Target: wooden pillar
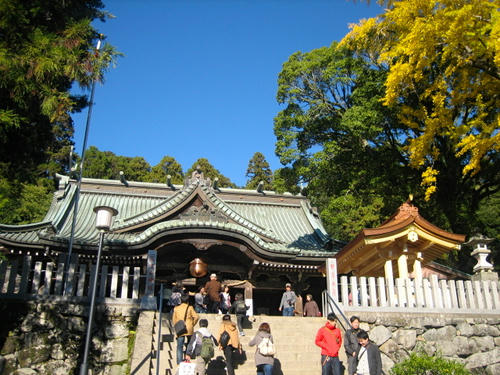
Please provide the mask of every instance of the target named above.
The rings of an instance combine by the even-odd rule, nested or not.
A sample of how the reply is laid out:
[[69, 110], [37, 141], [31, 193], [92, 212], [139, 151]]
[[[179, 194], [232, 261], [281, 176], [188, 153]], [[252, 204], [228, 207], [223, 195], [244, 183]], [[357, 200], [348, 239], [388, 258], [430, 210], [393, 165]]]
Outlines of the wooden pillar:
[[403, 253], [399, 256], [398, 261], [398, 266], [399, 278], [402, 279], [408, 279], [408, 268], [407, 264], [408, 252], [406, 245], [404, 246]]
[[421, 282], [421, 281], [423, 277], [421, 263], [422, 259], [423, 260], [421, 252], [417, 252], [416, 258], [413, 265], [413, 273], [415, 280]]
[[393, 274], [392, 261], [391, 259], [387, 259], [384, 266], [385, 277], [386, 281], [388, 280], [392, 280], [394, 279]]

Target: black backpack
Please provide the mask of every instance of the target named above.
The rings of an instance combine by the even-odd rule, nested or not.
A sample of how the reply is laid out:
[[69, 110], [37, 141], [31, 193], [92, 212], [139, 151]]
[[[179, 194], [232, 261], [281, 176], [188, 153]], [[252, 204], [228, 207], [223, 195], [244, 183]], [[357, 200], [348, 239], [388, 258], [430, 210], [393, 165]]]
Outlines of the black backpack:
[[230, 337], [229, 333], [227, 331], [223, 331], [220, 337], [219, 342], [219, 343], [223, 349], [227, 347], [228, 343], [229, 343]]
[[240, 300], [236, 302], [235, 310], [236, 314], [245, 314], [247, 309], [246, 306], [245, 302], [241, 300]]

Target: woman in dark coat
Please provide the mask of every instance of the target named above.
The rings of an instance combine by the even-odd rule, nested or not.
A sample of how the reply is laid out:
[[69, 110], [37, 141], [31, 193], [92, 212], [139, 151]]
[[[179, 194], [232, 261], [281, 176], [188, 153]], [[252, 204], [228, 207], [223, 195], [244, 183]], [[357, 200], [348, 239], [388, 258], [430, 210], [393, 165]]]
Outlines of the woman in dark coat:
[[303, 315], [307, 317], [315, 317], [320, 316], [320, 311], [317, 304], [313, 299], [311, 294], [307, 294], [306, 297], [306, 302], [304, 306], [304, 311]]

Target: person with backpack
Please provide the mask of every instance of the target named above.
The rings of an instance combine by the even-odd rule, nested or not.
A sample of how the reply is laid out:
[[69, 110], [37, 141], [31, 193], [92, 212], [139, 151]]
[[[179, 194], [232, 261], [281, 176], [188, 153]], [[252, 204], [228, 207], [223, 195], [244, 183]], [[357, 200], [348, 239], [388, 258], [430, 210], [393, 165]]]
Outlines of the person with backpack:
[[249, 308], [245, 303], [242, 293], [237, 293], [235, 296], [235, 300], [231, 306], [229, 310], [229, 313], [235, 313], [236, 315], [238, 329], [242, 337], [246, 334], [243, 331], [243, 324], [244, 320], [246, 317], [246, 312]]
[[370, 341], [367, 331], [361, 330], [357, 333], [357, 336], [360, 346], [359, 352], [357, 353], [356, 358], [357, 366], [355, 374], [362, 375], [382, 375], [382, 364], [380, 351], [377, 345]]
[[188, 293], [181, 296], [181, 304], [174, 308], [173, 313], [172, 321], [177, 338], [177, 351], [176, 356], [177, 364], [181, 363], [184, 358], [184, 345], [188, 343], [193, 334], [194, 328], [199, 318], [193, 307], [189, 305], [189, 297]]
[[274, 343], [269, 324], [264, 322], [265, 323], [260, 324], [258, 331], [254, 338], [249, 342], [249, 346], [257, 346], [255, 354], [255, 362], [257, 370], [257, 375], [272, 375], [273, 370], [275, 349]]
[[285, 286], [285, 291], [282, 296], [282, 298], [280, 304], [279, 311], [282, 311], [282, 315], [285, 316], [294, 316], [295, 303], [297, 298], [295, 292], [291, 290], [291, 285], [292, 284], [288, 283]]
[[348, 365], [348, 375], [354, 375], [356, 370], [356, 355], [358, 354], [360, 347], [359, 341], [357, 335], [360, 331], [359, 325], [360, 323], [358, 316], [351, 316], [350, 320], [351, 328], [346, 331], [344, 337], [344, 346], [346, 353]]
[[197, 375], [205, 375], [207, 365], [214, 356], [214, 346], [218, 346], [218, 342], [208, 329], [208, 319], [200, 319], [199, 324], [200, 328], [192, 335], [186, 350], [186, 354], [185, 359], [190, 362], [193, 358], [196, 366], [195, 371]]
[[315, 340], [315, 344], [321, 348], [321, 357], [322, 375], [341, 375], [340, 366], [340, 362], [338, 356], [339, 349], [341, 348], [342, 343], [342, 339], [340, 330], [337, 326], [337, 319], [335, 313], [329, 313], [327, 317], [327, 321], [325, 325], [318, 330]]
[[226, 362], [227, 375], [234, 375], [233, 354], [234, 350], [238, 350], [241, 355], [242, 351], [242, 348], [239, 340], [238, 331], [235, 324], [231, 320], [231, 316], [227, 314], [223, 316], [223, 317], [219, 332], [219, 348], [223, 350]]

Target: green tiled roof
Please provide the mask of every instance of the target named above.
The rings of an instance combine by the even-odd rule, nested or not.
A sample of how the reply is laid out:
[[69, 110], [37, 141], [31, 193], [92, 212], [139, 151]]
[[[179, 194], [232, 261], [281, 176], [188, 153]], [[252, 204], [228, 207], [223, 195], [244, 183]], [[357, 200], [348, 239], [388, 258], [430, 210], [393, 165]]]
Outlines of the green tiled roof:
[[[163, 184], [130, 182], [126, 187], [118, 181], [108, 180], [83, 179], [76, 222], [74, 246], [90, 245], [94, 246], [98, 238], [98, 233], [95, 227], [94, 207], [104, 205], [113, 207], [118, 210], [111, 232], [106, 236], [107, 242], [110, 247], [145, 249], [152, 241], [180, 230], [184, 230], [190, 233], [213, 231], [231, 237], [243, 238], [255, 248], [270, 254], [287, 254], [296, 257], [310, 257], [314, 258], [330, 256], [340, 249], [326, 250], [332, 244], [318, 217], [310, 207], [306, 198], [302, 196], [280, 195], [271, 192], [259, 193], [255, 191], [239, 189], [225, 189], [215, 190], [211, 187], [199, 182], [195, 182], [185, 187], [177, 186], [175, 191]], [[54, 200], [43, 222], [18, 226], [0, 225], [0, 244], [19, 247], [64, 246], [70, 237], [76, 191], [76, 181], [70, 181], [67, 186], [54, 194]], [[206, 218], [202, 219], [196, 216], [182, 215], [195, 198], [202, 201], [219, 219]]]

